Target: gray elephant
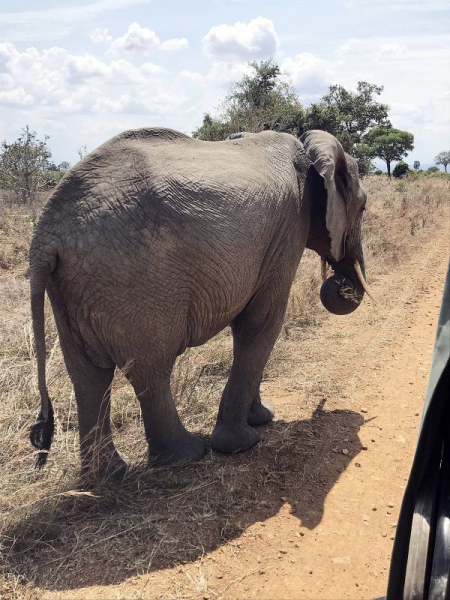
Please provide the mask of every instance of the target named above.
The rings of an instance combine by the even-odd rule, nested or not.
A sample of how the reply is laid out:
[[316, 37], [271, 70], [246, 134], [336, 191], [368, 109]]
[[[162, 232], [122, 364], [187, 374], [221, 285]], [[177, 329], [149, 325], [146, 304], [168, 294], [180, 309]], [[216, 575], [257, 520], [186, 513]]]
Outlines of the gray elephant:
[[101, 146], [69, 171], [52, 194], [35, 229], [30, 252], [31, 304], [37, 357], [41, 412], [31, 432], [31, 442], [39, 449], [38, 464], [43, 466], [51, 443], [55, 419], [45, 380], [44, 294], [46, 289], [53, 309], [65, 362], [74, 386], [77, 404], [83, 470], [95, 467], [104, 476], [121, 475], [127, 470], [112, 441], [110, 422], [110, 388], [116, 367], [124, 368], [140, 402], [152, 465], [161, 465], [201, 459], [205, 452], [205, 441], [187, 431], [181, 423], [170, 391], [170, 378], [175, 359], [189, 347], [201, 345], [231, 323], [234, 345], [234, 361], [221, 401], [211, 441], [213, 449], [227, 454], [252, 448], [260, 439], [255, 427], [272, 419], [273, 411], [262, 403], [259, 391], [263, 371], [281, 327], [293, 279], [305, 246], [316, 251], [336, 272], [323, 288], [323, 303], [334, 312], [349, 312], [361, 302], [365, 284], [360, 222], [367, 197], [359, 182], [356, 160], [346, 155], [336, 138], [322, 131], [309, 131], [299, 140], [290, 135], [268, 131], [221, 142], [202, 142], [169, 129], [148, 128], [124, 132]]

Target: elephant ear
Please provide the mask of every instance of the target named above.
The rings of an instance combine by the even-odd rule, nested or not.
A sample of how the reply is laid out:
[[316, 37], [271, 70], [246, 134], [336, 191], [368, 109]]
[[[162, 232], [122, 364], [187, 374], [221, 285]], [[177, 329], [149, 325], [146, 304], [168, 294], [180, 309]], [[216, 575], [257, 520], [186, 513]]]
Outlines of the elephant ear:
[[331, 253], [336, 261], [342, 260], [345, 255], [345, 242], [349, 224], [348, 214], [355, 190], [359, 187], [357, 167], [349, 156], [345, 154], [343, 147], [335, 137], [325, 131], [317, 130], [309, 130], [300, 139], [304, 147], [307, 156], [323, 179], [327, 194], [327, 203], [326, 224], [331, 240]]

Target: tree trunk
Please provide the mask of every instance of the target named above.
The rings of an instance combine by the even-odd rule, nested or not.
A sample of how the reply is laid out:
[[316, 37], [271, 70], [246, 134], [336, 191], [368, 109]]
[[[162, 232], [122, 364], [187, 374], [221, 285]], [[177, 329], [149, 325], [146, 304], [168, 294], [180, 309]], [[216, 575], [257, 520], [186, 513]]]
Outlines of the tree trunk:
[[391, 180], [391, 175], [390, 164], [391, 164], [389, 160], [386, 160], [387, 170], [389, 180], [390, 178]]

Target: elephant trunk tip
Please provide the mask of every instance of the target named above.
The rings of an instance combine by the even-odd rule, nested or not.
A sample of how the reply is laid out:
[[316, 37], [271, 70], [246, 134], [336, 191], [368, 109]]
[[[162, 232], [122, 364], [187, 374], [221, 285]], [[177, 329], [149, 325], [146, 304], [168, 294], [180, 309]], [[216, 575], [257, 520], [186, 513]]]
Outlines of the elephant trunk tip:
[[42, 468], [46, 463], [47, 458], [51, 445], [54, 432], [54, 416], [52, 404], [49, 399], [49, 408], [47, 417], [45, 417], [42, 411], [39, 414], [36, 422], [32, 427], [30, 433], [30, 440], [33, 446], [40, 451], [37, 456], [36, 461], [36, 468]]

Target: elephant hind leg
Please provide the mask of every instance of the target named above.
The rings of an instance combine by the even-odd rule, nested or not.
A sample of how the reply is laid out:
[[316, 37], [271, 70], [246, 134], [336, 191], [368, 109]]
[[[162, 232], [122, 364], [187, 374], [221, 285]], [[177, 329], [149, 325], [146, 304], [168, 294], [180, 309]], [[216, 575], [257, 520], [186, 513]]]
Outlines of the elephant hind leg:
[[94, 365], [86, 354], [70, 336], [60, 331], [60, 338], [65, 360], [74, 388], [77, 405], [81, 453], [82, 475], [98, 481], [109, 479], [122, 480], [127, 470], [127, 466], [115, 448], [112, 438], [110, 419], [110, 408], [111, 386], [114, 376], [115, 366], [104, 368]]
[[141, 406], [146, 436], [149, 447], [149, 459], [151, 466], [163, 466], [200, 460], [206, 452], [206, 444], [204, 440], [187, 431], [181, 423], [170, 389], [170, 369], [165, 375], [149, 373], [147, 367], [134, 364], [127, 375], [133, 386]]
[[257, 395], [253, 400], [250, 407], [247, 418], [247, 424], [252, 427], [256, 427], [264, 424], [272, 420], [274, 416], [274, 409], [270, 404], [266, 402], [262, 402], [259, 391]]

